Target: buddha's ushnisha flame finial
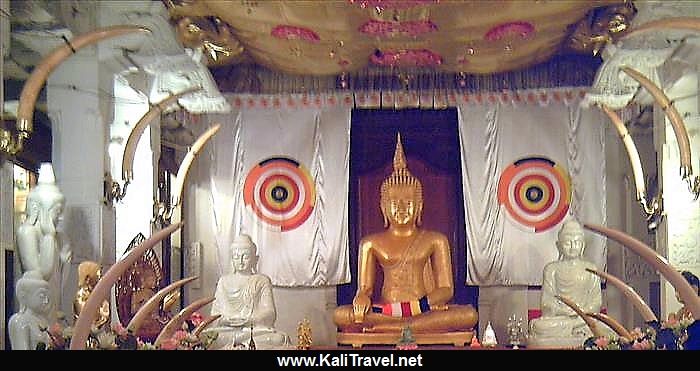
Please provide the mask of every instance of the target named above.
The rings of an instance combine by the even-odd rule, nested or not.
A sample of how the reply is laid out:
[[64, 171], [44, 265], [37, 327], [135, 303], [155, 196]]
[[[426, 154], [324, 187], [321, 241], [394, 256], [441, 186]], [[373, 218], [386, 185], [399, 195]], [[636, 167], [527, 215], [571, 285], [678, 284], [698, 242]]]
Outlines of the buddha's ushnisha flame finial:
[[402, 169], [407, 169], [407, 165], [405, 156], [401, 140], [401, 136], [400, 133], [397, 133], [397, 143], [393, 160], [394, 173]]

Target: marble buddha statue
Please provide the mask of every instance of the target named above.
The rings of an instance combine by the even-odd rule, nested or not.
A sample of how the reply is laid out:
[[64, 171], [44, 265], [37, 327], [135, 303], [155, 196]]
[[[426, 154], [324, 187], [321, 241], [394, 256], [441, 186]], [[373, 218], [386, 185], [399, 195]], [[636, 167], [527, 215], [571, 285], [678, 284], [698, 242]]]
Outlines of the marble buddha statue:
[[[74, 319], [78, 318], [83, 308], [94, 288], [101, 276], [101, 268], [98, 263], [91, 261], [82, 261], [78, 267], [78, 289], [73, 303]], [[108, 301], [104, 300], [99, 308], [98, 313], [94, 321], [94, 326], [98, 328], [107, 323], [110, 319], [110, 306]]]
[[592, 263], [582, 258], [585, 245], [583, 230], [580, 224], [574, 219], [568, 219], [560, 229], [556, 243], [559, 253], [559, 259], [544, 266], [543, 274], [540, 310], [543, 316], [530, 322], [528, 346], [542, 348], [564, 348], [581, 346], [585, 340], [593, 335], [581, 317], [576, 314], [571, 308], [556, 298], [557, 295], [570, 299], [580, 307], [586, 313], [599, 312], [602, 304], [601, 283], [598, 276], [585, 270], [598, 268]]
[[251, 337], [257, 349], [271, 349], [288, 347], [291, 343], [288, 335], [274, 328], [276, 317], [276, 309], [273, 296], [271, 280], [268, 276], [254, 272], [258, 259], [256, 246], [248, 235], [243, 234], [236, 237], [231, 246], [231, 272], [220, 277], [217, 283], [211, 315], [221, 315], [212, 329], [219, 334], [213, 348], [218, 349], [231, 348], [250, 343]]
[[[392, 173], [380, 186], [380, 206], [386, 230], [366, 236], [360, 242], [358, 258], [358, 288], [352, 304], [338, 307], [334, 314], [334, 323], [344, 332], [400, 333], [404, 327], [409, 327], [414, 334], [471, 330], [477, 322], [478, 316], [476, 310], [471, 306], [447, 304], [453, 297], [454, 286], [451, 263], [451, 253], [447, 237], [439, 232], [421, 228], [421, 220], [424, 203], [421, 183], [408, 169], [401, 142], [398, 134]], [[375, 285], [376, 271], [379, 267], [383, 272], [383, 282], [380, 297], [373, 300], [372, 296]]]
[[69, 261], [71, 255], [67, 245], [61, 245], [57, 230], [57, 225], [62, 214], [65, 202], [65, 198], [55, 183], [55, 178], [51, 164], [45, 163], [40, 166], [38, 184], [29, 193], [27, 197], [26, 214], [26, 219], [17, 229], [17, 242], [22, 271], [25, 272], [34, 270], [40, 272], [44, 280], [49, 281], [60, 269], [60, 265]]
[[8, 322], [8, 331], [11, 349], [16, 350], [35, 350], [40, 342], [49, 345], [49, 339], [47, 331], [49, 324], [49, 315], [51, 311], [51, 303], [49, 285], [42, 277], [38, 270], [33, 270], [24, 273], [20, 279], [16, 282], [16, 297], [19, 303], [19, 311], [11, 316]]

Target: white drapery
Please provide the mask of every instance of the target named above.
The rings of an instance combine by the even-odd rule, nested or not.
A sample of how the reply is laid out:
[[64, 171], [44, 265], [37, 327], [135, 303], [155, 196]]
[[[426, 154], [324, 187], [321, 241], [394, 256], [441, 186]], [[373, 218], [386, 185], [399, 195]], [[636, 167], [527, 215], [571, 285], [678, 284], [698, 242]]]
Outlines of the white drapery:
[[[605, 123], [598, 110], [581, 108], [576, 100], [572, 102], [507, 102], [495, 100], [481, 104], [464, 103], [458, 106], [463, 180], [464, 203], [467, 234], [467, 284], [482, 285], [541, 285], [543, 265], [559, 258], [555, 243], [561, 222], [547, 230], [537, 233], [525, 229], [507, 215], [508, 211], [499, 203], [497, 194], [499, 178], [507, 166], [524, 157], [539, 156], [549, 158], [568, 172], [571, 179], [571, 202], [567, 217], [574, 217], [582, 223], [587, 222], [606, 224], [605, 187], [605, 156], [604, 143]], [[585, 257], [602, 269], [605, 265], [605, 239], [587, 232]]]
[[[206, 206], [211, 214], [214, 239], [217, 246], [217, 259], [220, 275], [230, 270], [229, 247], [234, 236], [241, 233], [249, 234], [258, 247], [258, 271], [269, 276], [275, 286], [315, 286], [340, 284], [349, 282], [347, 226], [348, 198], [350, 105], [338, 104], [339, 98], [322, 96], [324, 103], [283, 107], [253, 107], [234, 104], [234, 111], [226, 115], [209, 115], [208, 122], [224, 122], [224, 127], [207, 146], [209, 170], [199, 171], [200, 187], [209, 188], [210, 199]], [[244, 202], [244, 185], [249, 172], [262, 161], [274, 157], [286, 157], [297, 161], [310, 174], [315, 190], [315, 203], [310, 215], [301, 225], [290, 230], [282, 231], [261, 220]], [[269, 97], [271, 103], [275, 97]]]

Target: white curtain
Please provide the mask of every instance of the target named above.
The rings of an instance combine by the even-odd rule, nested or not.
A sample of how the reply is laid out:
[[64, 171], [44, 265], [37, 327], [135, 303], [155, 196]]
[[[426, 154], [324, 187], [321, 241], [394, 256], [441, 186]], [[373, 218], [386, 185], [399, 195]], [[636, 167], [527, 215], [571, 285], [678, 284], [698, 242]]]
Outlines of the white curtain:
[[[506, 168], [517, 160], [528, 157], [546, 157], [570, 175], [572, 193], [567, 217], [573, 217], [582, 222], [605, 224], [605, 170], [604, 129], [606, 124], [598, 110], [581, 108], [577, 101], [560, 101], [517, 103], [498, 100], [476, 103], [464, 103], [458, 106], [463, 179], [464, 203], [467, 233], [467, 284], [480, 285], [541, 285], [543, 266], [559, 257], [555, 244], [561, 221], [545, 230], [536, 232], [531, 228], [526, 228], [510, 215], [503, 202], [499, 202], [498, 195], [499, 179]], [[585, 257], [603, 270], [605, 266], [605, 240], [587, 231]]]
[[[272, 107], [265, 104], [251, 107], [234, 104], [235, 111], [226, 115], [209, 115], [208, 122], [223, 122], [224, 126], [208, 145], [208, 171], [199, 171], [199, 185], [208, 189], [211, 198], [206, 206], [211, 212], [212, 231], [217, 248], [217, 262], [220, 274], [229, 271], [229, 246], [235, 235], [242, 233], [249, 234], [258, 247], [258, 271], [269, 276], [275, 286], [308, 286], [335, 285], [349, 282], [347, 227], [348, 198], [350, 107], [344, 104], [315, 104], [303, 104]], [[313, 207], [308, 217], [299, 225], [286, 230], [263, 220], [244, 199], [246, 179], [253, 168], [266, 166], [260, 162], [272, 158], [288, 158], [296, 162], [310, 178], [314, 194], [307, 192], [299, 197], [313, 196]], [[338, 102], [335, 98], [323, 97], [323, 101]], [[262, 101], [261, 96], [256, 96], [256, 102]]]

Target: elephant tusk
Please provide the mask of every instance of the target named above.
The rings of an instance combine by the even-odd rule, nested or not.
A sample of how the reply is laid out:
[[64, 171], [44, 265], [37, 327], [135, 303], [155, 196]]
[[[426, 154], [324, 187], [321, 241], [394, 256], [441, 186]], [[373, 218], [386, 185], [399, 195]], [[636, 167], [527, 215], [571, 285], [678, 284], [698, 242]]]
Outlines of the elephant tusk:
[[571, 300], [565, 297], [558, 295], [554, 296], [572, 309], [581, 317], [592, 332], [595, 337], [600, 337], [604, 336], [604, 334], [597, 325], [595, 321], [589, 316], [585, 313], [583, 311], [578, 305]]
[[109, 294], [111, 288], [126, 270], [148, 250], [180, 228], [184, 223], [180, 222], [161, 229], [128, 253], [123, 259], [115, 263], [103, 276], [96, 285], [85, 304], [74, 326], [74, 334], [71, 341], [70, 350], [80, 350], [85, 349], [87, 339], [93, 322], [98, 312], [98, 309], [102, 302]]
[[171, 292], [198, 278], [199, 277], [191, 277], [179, 280], [161, 289], [144, 303], [138, 310], [127, 325], [127, 330], [128, 330], [135, 334], [140, 328], [143, 323], [155, 309], [159, 307], [162, 300]]
[[66, 59], [80, 49], [84, 47], [92, 45], [105, 39], [119, 36], [136, 32], [150, 32], [150, 29], [140, 26], [128, 26], [123, 25], [102, 28], [77, 36], [64, 45], [59, 46], [49, 53], [33, 70], [31, 74], [24, 84], [20, 97], [17, 114], [16, 126], [18, 131], [26, 133], [32, 132], [33, 128], [33, 116], [35, 104], [41, 89], [52, 71]]
[[681, 168], [681, 176], [684, 180], [692, 175], [691, 151], [689, 137], [682, 118], [668, 97], [661, 89], [645, 76], [638, 71], [626, 66], [620, 68], [624, 72], [637, 81], [653, 96], [655, 100], [661, 107], [671, 122], [679, 149]]
[[218, 319], [223, 315], [219, 314], [216, 314], [218, 315], [211, 316], [204, 320], [194, 329], [193, 334], [195, 336], [199, 336], [200, 333], [204, 330], [212, 323]]
[[209, 141], [211, 137], [217, 133], [221, 126], [221, 124], [216, 124], [204, 133], [195, 141], [183, 160], [178, 170], [177, 175], [172, 187], [171, 208], [178, 206], [181, 200], [185, 179], [195, 158], [201, 150], [205, 144]]
[[608, 273], [586, 268], [586, 270], [604, 279], [605, 279], [616, 287], [622, 292], [627, 299], [631, 301], [633, 305], [639, 312], [645, 322], [658, 321], [656, 316], [651, 309], [637, 292], [630, 286], [625, 283], [620, 279]]
[[623, 341], [627, 342], [631, 342], [633, 337], [630, 332], [626, 329], [616, 320], [612, 317], [602, 313], [586, 313], [586, 315], [594, 318], [604, 323], [610, 327], [614, 331], [618, 334]]
[[184, 321], [194, 312], [206, 305], [214, 301], [216, 297], [208, 297], [197, 300], [184, 308], [169, 321], [160, 332], [154, 343], [155, 346], [159, 346], [164, 340], [170, 338], [181, 326]]
[[666, 278], [675, 289], [692, 314], [694, 318], [700, 318], [700, 298], [693, 287], [689, 285], [683, 276], [670, 265], [666, 259], [657, 253], [651, 248], [642, 242], [623, 232], [614, 229], [592, 224], [584, 224], [584, 228], [588, 229], [605, 236], [632, 250]]
[[183, 91], [179, 93], [170, 95], [158, 103], [154, 105], [146, 112], [132, 129], [127, 140], [124, 151], [122, 162], [122, 180], [130, 183], [133, 179], [133, 164], [138, 143], [145, 130], [148, 125], [155, 117], [159, 115], [169, 106], [180, 98], [186, 95], [202, 90], [200, 87], [194, 87]]

